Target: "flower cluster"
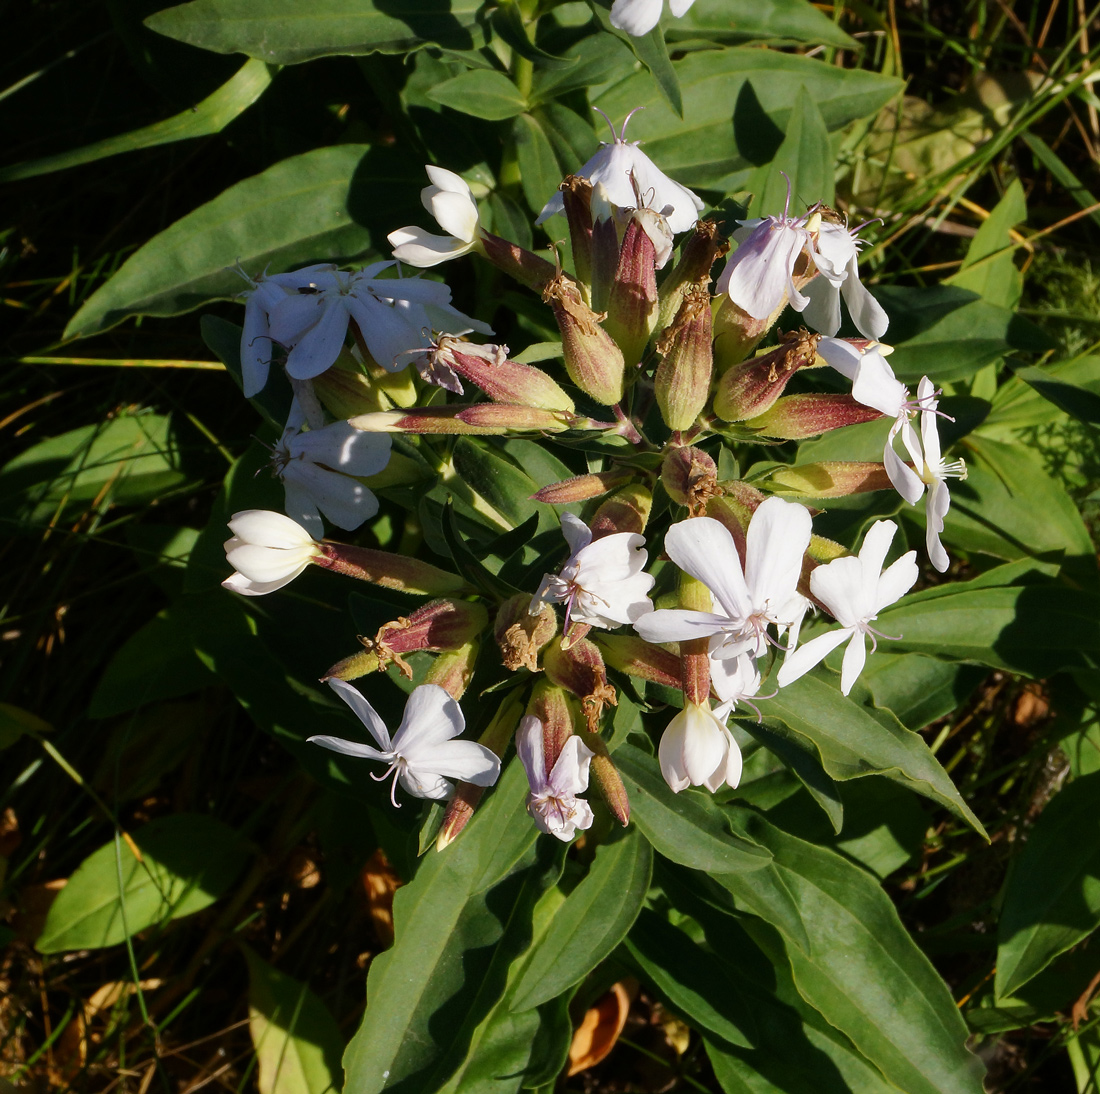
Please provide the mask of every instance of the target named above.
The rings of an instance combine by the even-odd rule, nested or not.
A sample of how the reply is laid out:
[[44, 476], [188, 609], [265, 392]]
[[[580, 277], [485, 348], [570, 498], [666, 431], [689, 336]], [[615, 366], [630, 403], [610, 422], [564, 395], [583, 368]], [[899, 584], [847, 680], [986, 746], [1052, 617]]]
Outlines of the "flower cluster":
[[[627, 824], [630, 805], [601, 730], [606, 711], [618, 703], [615, 672], [683, 692], [683, 704], [660, 736], [657, 757], [670, 789], [737, 787], [742, 753], [727, 722], [743, 707], [760, 721], [768, 701], [845, 644], [838, 687], [847, 696], [883, 634], [874, 624], [919, 578], [915, 550], [887, 562], [899, 526], [889, 519], [870, 525], [856, 554], [814, 533], [814, 509], [799, 501], [893, 488], [912, 506], [924, 496], [927, 558], [941, 572], [950, 564], [940, 540], [950, 502], [946, 479], [966, 476], [963, 463], [944, 461], [938, 432], [939, 394], [926, 376], [913, 397], [888, 364], [888, 316], [859, 278], [860, 231], [824, 205], [743, 222], [727, 242], [695, 193], [657, 169], [624, 124], [550, 196], [537, 221], [565, 217], [572, 272], [487, 230], [470, 186], [451, 171], [431, 165], [421, 200], [444, 234], [409, 225], [389, 234], [394, 260], [348, 271], [329, 265], [249, 278], [240, 353], [245, 394], [258, 394], [277, 360], [294, 394], [291, 415], [272, 456], [290, 515], [244, 511], [230, 521], [228, 588], [251, 597], [279, 589], [311, 565], [431, 599], [386, 626], [324, 676], [363, 723], [375, 744], [312, 736], [326, 749], [387, 764], [385, 775], [414, 797], [449, 800], [438, 847], [461, 832], [512, 741], [529, 783], [528, 810], [540, 830], [566, 841], [594, 823], [590, 781], [614, 818]], [[413, 439], [446, 482], [451, 436], [571, 435], [584, 442], [588, 470], [536, 492], [539, 505], [558, 506], [568, 557], [539, 581], [523, 544], [510, 541], [511, 575], [462, 563], [461, 575], [417, 558], [325, 539], [322, 520], [351, 532], [376, 513], [394, 432]], [[560, 333], [559, 368], [511, 358], [508, 346], [469, 340], [491, 329], [454, 308], [446, 284], [407, 273], [469, 256], [480, 258], [541, 297]], [[749, 481], [720, 473], [711, 452], [732, 446], [798, 441], [878, 418], [888, 430], [881, 464], [850, 460], [766, 471]], [[392, 665], [417, 682], [394, 737], [351, 681]], [[487, 714], [479, 742], [458, 739], [466, 724], [459, 705], [489, 640], [500, 650], [500, 672], [483, 686], [507, 697]], [[629, 34], [647, 34], [661, 16], [661, 0], [615, 0], [610, 20]], [[797, 373], [829, 366], [852, 385], [845, 393], [786, 390]], [[807, 325], [757, 349], [787, 308]], [[819, 609], [836, 622], [802, 642], [803, 623]], [[407, 656], [432, 654], [419, 679]], [[838, 337], [846, 311], [859, 337]], [[672, 0], [672, 14], [683, 15], [691, 1]], [[712, 269], [731, 250], [712, 288]]]

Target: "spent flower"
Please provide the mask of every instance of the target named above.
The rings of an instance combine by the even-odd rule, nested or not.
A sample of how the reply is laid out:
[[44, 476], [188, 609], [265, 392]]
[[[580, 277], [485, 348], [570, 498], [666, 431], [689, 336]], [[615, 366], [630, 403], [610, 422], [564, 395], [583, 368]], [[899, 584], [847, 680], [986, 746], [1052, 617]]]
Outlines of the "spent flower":
[[546, 772], [545, 728], [543, 722], [533, 715], [527, 715], [522, 720], [516, 735], [516, 749], [527, 776], [530, 788], [527, 800], [527, 808], [538, 829], [563, 841], [571, 841], [577, 829], [588, 829], [593, 823], [594, 815], [588, 802], [577, 796], [588, 789], [590, 765], [594, 754], [577, 735], [570, 735], [561, 749], [550, 771]]

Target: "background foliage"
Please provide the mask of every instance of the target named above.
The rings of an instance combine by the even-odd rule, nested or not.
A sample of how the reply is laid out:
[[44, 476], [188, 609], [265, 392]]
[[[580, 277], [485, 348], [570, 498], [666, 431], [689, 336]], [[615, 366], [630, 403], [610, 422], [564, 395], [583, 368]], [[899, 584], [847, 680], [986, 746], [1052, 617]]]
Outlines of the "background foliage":
[[[126, 0], [87, 5], [58, 0], [12, 11], [0, 106], [6, 132], [3, 314], [8, 323], [0, 503], [7, 571], [0, 740], [5, 777], [0, 813], [0, 1067], [19, 1088], [320, 1091], [341, 1083], [341, 1052], [359, 1090], [494, 1091], [554, 1087], [578, 1025], [614, 984], [633, 999], [615, 1052], [564, 1083], [567, 1090], [975, 1091], [983, 1060], [990, 1090], [1095, 1091], [1100, 1070], [1094, 931], [1100, 920], [1097, 523], [1100, 393], [1094, 257], [1099, 227], [1094, 15], [1074, 5], [749, 2], [705, 0], [646, 39], [624, 40], [600, 4], [389, 2], [198, 0], [172, 7]], [[262, 423], [226, 377], [239, 320], [237, 259], [250, 270], [386, 255], [385, 232], [422, 219], [423, 163], [440, 163], [476, 182], [491, 230], [533, 247], [530, 222], [559, 181], [598, 147], [589, 105], [630, 123], [651, 157], [727, 216], [774, 208], [786, 189], [829, 193], [856, 218], [883, 217], [864, 275], [890, 314], [898, 377], [944, 384], [970, 474], [947, 520], [955, 583], [927, 583], [881, 622], [905, 641], [873, 659], [851, 704], [820, 678], [807, 678], [775, 699], [732, 805], [667, 792], [638, 730], [661, 694], [623, 686], [612, 735], [635, 813], [630, 831], [565, 857], [527, 823], [515, 764], [448, 854], [420, 856], [422, 817], [411, 807], [394, 814], [366, 774], [304, 744], [310, 733], [347, 734], [343, 715], [314, 684], [320, 671], [413, 602], [378, 590], [351, 592], [310, 571], [282, 595], [246, 604], [221, 591], [225, 515], [253, 504], [279, 507], [278, 484], [257, 476], [283, 407]], [[363, 542], [392, 550], [451, 553], [440, 516], [449, 493], [477, 554], [538, 512], [540, 533], [556, 528], [554, 513], [525, 500], [537, 487], [581, 470], [525, 440], [456, 444], [450, 487], [435, 485], [412, 451]], [[513, 350], [557, 338], [529, 297], [478, 264], [451, 279], [458, 307], [491, 321]], [[789, 463], [878, 456], [884, 428], [873, 422], [783, 450]], [[831, 502], [817, 529], [850, 545], [867, 519], [898, 512], [894, 496]], [[386, 716], [401, 708], [398, 687], [371, 693]], [[907, 509], [898, 517], [914, 542], [922, 533]]]

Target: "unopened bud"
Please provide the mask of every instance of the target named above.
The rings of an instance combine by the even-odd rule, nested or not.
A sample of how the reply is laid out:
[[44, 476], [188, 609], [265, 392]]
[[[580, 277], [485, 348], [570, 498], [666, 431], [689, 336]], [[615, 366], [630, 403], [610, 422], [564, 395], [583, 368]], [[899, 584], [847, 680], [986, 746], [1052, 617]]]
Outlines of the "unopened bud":
[[473, 640], [456, 649], [444, 651], [435, 658], [425, 674], [424, 683], [442, 686], [456, 701], [461, 699], [473, 676], [475, 664], [479, 650], [478, 640]]
[[563, 688], [540, 680], [534, 688], [525, 713], [540, 719], [544, 728], [544, 748], [545, 770], [550, 773], [567, 740], [573, 735], [576, 718], [576, 704]]
[[477, 345], [463, 339], [444, 336], [439, 339], [436, 353], [455, 373], [476, 385], [496, 402], [573, 413], [574, 402], [560, 386], [545, 372], [530, 365], [508, 360], [508, 346]]
[[402, 655], [423, 650], [454, 650], [466, 645], [488, 626], [488, 616], [485, 608], [475, 602], [447, 599], [441, 599], [426, 604], [412, 613], [384, 625], [373, 639], [361, 639], [366, 648], [376, 654], [381, 665], [396, 664], [409, 680], [414, 674]]
[[883, 416], [880, 412], [856, 402], [850, 394], [807, 394], [781, 397], [766, 413], [745, 422], [744, 426], [763, 436], [778, 440], [800, 440], [816, 436], [831, 430], [875, 420]]
[[681, 246], [681, 255], [677, 264], [661, 286], [658, 324], [658, 328], [666, 328], [671, 324], [679, 311], [685, 293], [694, 288], [708, 288], [711, 280], [710, 273], [715, 261], [729, 250], [729, 243], [719, 237], [718, 224], [712, 220], [702, 220], [697, 222], [692, 233]]
[[484, 255], [496, 267], [528, 287], [538, 292], [543, 291], [546, 286], [558, 273], [555, 266], [531, 252], [517, 245], [485, 231], [481, 229], [480, 236]]
[[415, 408], [409, 411], [391, 411], [363, 414], [349, 420], [354, 428], [369, 432], [389, 432], [423, 434], [458, 434], [487, 435], [502, 434], [514, 431], [558, 432], [569, 429], [574, 417], [563, 412], [502, 404], [478, 404]]
[[463, 423], [493, 433], [506, 433], [518, 431], [546, 433], [562, 432], [572, 428], [587, 428], [590, 423], [588, 419], [580, 418], [568, 412], [536, 407], [481, 403], [463, 410], [457, 416]]
[[858, 493], [889, 489], [891, 484], [884, 465], [880, 463], [857, 461], [824, 461], [816, 463], [779, 467], [768, 475], [767, 485], [776, 493], [816, 498], [842, 497]]
[[437, 596], [458, 594], [472, 591], [463, 578], [423, 561], [403, 555], [324, 540], [318, 544], [317, 553], [312, 560], [317, 566], [385, 587], [419, 595]]
[[736, 304], [727, 296], [723, 296], [714, 318], [714, 356], [715, 366], [720, 376], [730, 367], [743, 361], [749, 357], [777, 320], [786, 306], [785, 302], [765, 319], [755, 319]]
[[531, 596], [524, 594], [519, 594], [503, 602], [498, 609], [494, 622], [494, 637], [500, 649], [504, 666], [512, 672], [522, 667], [534, 672], [538, 670], [538, 653], [550, 642], [557, 630], [557, 615], [549, 604], [542, 604], [537, 614], [530, 614]]
[[606, 635], [601, 633], [596, 639], [606, 663], [614, 669], [636, 678], [679, 689], [682, 685], [679, 656], [660, 647], [646, 642], [639, 637], [627, 635]]
[[579, 733], [582, 741], [594, 754], [590, 763], [590, 776], [614, 816], [624, 827], [628, 825], [630, 817], [630, 807], [627, 793], [608, 751], [606, 744], [600, 736], [593, 731]]
[[656, 322], [658, 302], [655, 271], [656, 255], [654, 243], [635, 217], [627, 227], [620, 250], [619, 262], [608, 300], [605, 328], [621, 349], [625, 361], [632, 365], [640, 361]]
[[570, 175], [565, 178], [560, 186], [563, 198], [564, 211], [569, 227], [574, 271], [579, 282], [587, 288], [591, 283], [592, 249], [592, 185], [589, 180], [577, 175]]
[[800, 330], [784, 338], [784, 344], [774, 350], [731, 367], [719, 379], [715, 393], [714, 410], [717, 416], [726, 421], [741, 421], [759, 416], [771, 408], [783, 393], [788, 382], [798, 368], [815, 366], [817, 359], [816, 348], [821, 336]]
[[706, 287], [697, 284], [689, 287], [683, 296], [680, 308], [673, 322], [662, 334], [657, 343], [657, 352], [662, 358], [655, 375], [655, 395], [665, 422], [672, 430], [686, 430], [694, 423], [708, 400], [713, 369], [712, 334], [712, 312], [709, 292]]
[[313, 378], [312, 385], [315, 395], [335, 419], [346, 419], [359, 414], [390, 409], [393, 404], [386, 393], [366, 375], [362, 367], [347, 350], [342, 350], [335, 363], [324, 372]]
[[593, 310], [603, 313], [607, 308], [619, 261], [620, 249], [620, 239], [613, 206], [608, 202], [598, 200], [598, 196], [604, 188], [598, 183], [593, 198], [593, 217], [590, 297]]
[[585, 474], [550, 484], [531, 495], [531, 499], [547, 504], [563, 505], [590, 499], [606, 493], [618, 486], [629, 481], [632, 476], [630, 472], [618, 470]]
[[[447, 807], [436, 841], [436, 851], [442, 851], [459, 835], [471, 818], [486, 788], [466, 782], [458, 782], [454, 795]], [[506, 699], [480, 737], [479, 742], [493, 751], [497, 756], [502, 758], [522, 714], [522, 705], [514, 695]]]
[[693, 516], [701, 515], [710, 498], [721, 496], [722, 491], [718, 484], [717, 467], [713, 459], [700, 449], [693, 446], [684, 446], [667, 450], [661, 466], [661, 481], [670, 497], [675, 503], [686, 506]]
[[620, 489], [600, 505], [590, 524], [593, 541], [607, 535], [625, 532], [643, 534], [645, 529], [652, 506], [652, 494], [646, 487], [636, 484], [632, 484]]
[[625, 363], [622, 351], [608, 332], [600, 326], [599, 317], [584, 301], [576, 284], [560, 274], [547, 284], [543, 291], [543, 300], [552, 307], [562, 338], [564, 359], [567, 372], [574, 383], [599, 403], [610, 406], [618, 403], [623, 396]]
[[378, 656], [373, 650], [368, 648], [339, 661], [324, 673], [320, 680], [324, 682], [332, 678], [348, 681], [354, 680], [379, 670], [381, 666]]
[[548, 648], [544, 657], [544, 667], [548, 679], [571, 692], [581, 700], [581, 706], [589, 731], [596, 732], [604, 706], [617, 706], [617, 694], [615, 688], [608, 683], [605, 665], [599, 648], [589, 640], [583, 639], [565, 650], [556, 642]]

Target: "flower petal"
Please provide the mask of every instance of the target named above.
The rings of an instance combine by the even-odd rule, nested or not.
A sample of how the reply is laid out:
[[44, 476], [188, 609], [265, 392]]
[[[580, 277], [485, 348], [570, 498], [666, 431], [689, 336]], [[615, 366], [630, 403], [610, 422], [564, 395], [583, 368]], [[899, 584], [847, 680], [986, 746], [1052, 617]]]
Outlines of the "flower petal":
[[611, 10], [610, 21], [613, 26], [634, 37], [640, 37], [649, 33], [660, 21], [663, 0], [615, 0]]
[[782, 688], [792, 683], [811, 670], [836, 648], [854, 633], [853, 628], [843, 627], [825, 633], [803, 644], [793, 653], [787, 656], [776, 677], [777, 685]]
[[315, 735], [307, 738], [307, 742], [316, 744], [338, 753], [358, 758], [377, 760], [388, 763], [392, 761], [392, 754], [384, 753], [371, 746], [348, 740], [324, 735]]
[[587, 790], [589, 781], [589, 766], [595, 754], [584, 743], [579, 736], [573, 735], [567, 740], [555, 762], [548, 781], [553, 794], [558, 797], [574, 796]]
[[919, 575], [919, 570], [916, 560], [916, 551], [909, 551], [898, 559], [879, 577], [875, 597], [875, 615], [887, 606], [894, 603], [909, 591], [915, 583]]
[[549, 788], [545, 770], [545, 755], [543, 742], [544, 734], [544, 725], [540, 719], [532, 715], [525, 715], [515, 735], [515, 745], [517, 753], [526, 773], [529, 785], [533, 793], [542, 794]]
[[743, 620], [751, 614], [752, 606], [733, 536], [719, 521], [707, 517], [696, 517], [674, 524], [665, 536], [665, 550], [678, 567], [707, 586], [731, 619]]
[[316, 325], [302, 335], [287, 356], [286, 368], [289, 375], [297, 379], [311, 379], [326, 371], [336, 360], [343, 348], [348, 326], [348, 312], [344, 302], [346, 298], [341, 297], [328, 302]]
[[396, 752], [385, 724], [374, 709], [358, 690], [345, 681], [331, 677], [327, 682], [330, 687], [352, 710], [378, 743], [383, 751], [392, 755]]
[[848, 696], [866, 662], [866, 638], [863, 632], [856, 631], [852, 635], [844, 654], [842, 665], [841, 684], [841, 693]]
[[769, 602], [775, 606], [784, 605], [793, 598], [802, 569], [804, 555], [809, 546], [812, 529], [812, 518], [805, 506], [773, 496], [760, 504], [752, 516], [746, 536], [745, 579], [753, 607], [761, 612]]
[[687, 641], [724, 633], [730, 628], [730, 620], [726, 617], [710, 613], [677, 609], [660, 609], [646, 614], [634, 622], [634, 629], [645, 641], [657, 644]]
[[315, 542], [312, 536], [299, 524], [283, 514], [268, 510], [245, 510], [234, 513], [228, 524], [231, 531], [243, 542], [274, 548], [291, 548], [311, 545]]
[[445, 689], [436, 684], [423, 684], [413, 689], [407, 702], [400, 726], [393, 740], [393, 750], [411, 762], [421, 762], [421, 757], [430, 755], [438, 745], [459, 735], [465, 729], [465, 721], [460, 706]]
[[431, 771], [447, 777], [481, 786], [487, 786], [495, 783], [499, 774], [501, 763], [500, 758], [485, 745], [470, 740], [449, 740], [433, 744], [430, 753], [421, 758], [419, 751], [415, 762], [410, 761], [409, 767], [424, 772]]
[[400, 261], [418, 268], [429, 268], [468, 253], [473, 249], [473, 243], [464, 241], [453, 236], [444, 236], [432, 234], [421, 228], [413, 225], [390, 232], [387, 238], [393, 248], [394, 257]]

